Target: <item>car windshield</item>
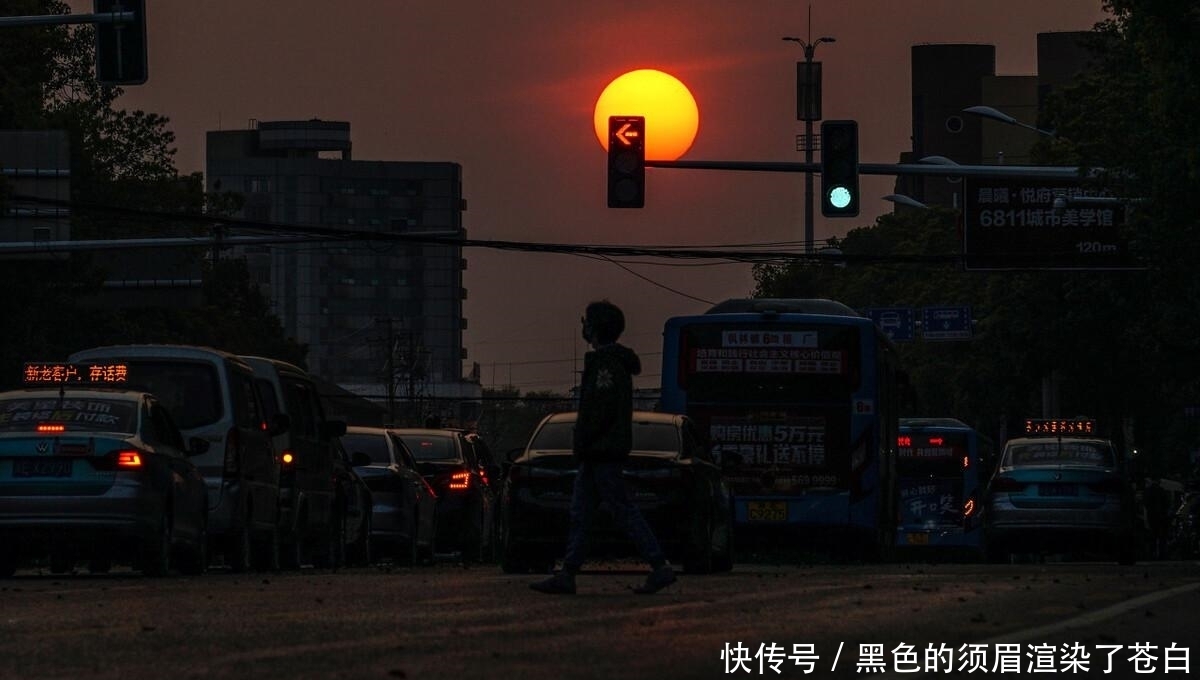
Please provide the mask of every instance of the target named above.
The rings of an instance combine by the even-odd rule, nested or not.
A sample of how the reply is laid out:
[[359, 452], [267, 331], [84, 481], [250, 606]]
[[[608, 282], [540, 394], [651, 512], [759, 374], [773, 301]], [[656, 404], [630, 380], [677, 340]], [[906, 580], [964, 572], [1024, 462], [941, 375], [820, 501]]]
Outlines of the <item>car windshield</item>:
[[345, 450], [352, 456], [358, 452], [366, 453], [370, 458], [373, 465], [390, 465], [392, 461], [385, 436], [381, 434], [356, 433], [344, 435], [341, 439]]
[[62, 424], [67, 434], [76, 431], [96, 431], [126, 433], [136, 433], [137, 419], [137, 403], [133, 401], [90, 397], [60, 399], [56, 396], [43, 398], [10, 398], [0, 400], [0, 431], [32, 431], [40, 424]]
[[1007, 456], [1007, 465], [1013, 467], [1034, 466], [1083, 465], [1101, 467], [1114, 467], [1112, 447], [1098, 442], [1086, 442], [1050, 440], [1043, 442], [1033, 442], [1010, 445]]
[[419, 461], [458, 460], [459, 455], [453, 439], [449, 436], [429, 436], [405, 434], [400, 434], [401, 439], [413, 454], [414, 458]]
[[[656, 451], [677, 453], [680, 449], [680, 442], [677, 428], [671, 423], [657, 423], [635, 422], [633, 426], [633, 449], [639, 451]], [[530, 448], [536, 450], [564, 450], [568, 451], [573, 449], [573, 420], [546, 423], [537, 433]]]

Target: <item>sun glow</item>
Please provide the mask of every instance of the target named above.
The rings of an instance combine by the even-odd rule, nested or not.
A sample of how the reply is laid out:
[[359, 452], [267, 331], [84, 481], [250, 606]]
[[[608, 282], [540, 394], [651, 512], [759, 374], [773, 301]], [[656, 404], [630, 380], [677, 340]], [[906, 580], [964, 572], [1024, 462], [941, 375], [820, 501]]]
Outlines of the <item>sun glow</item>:
[[595, 132], [602, 147], [607, 149], [608, 137], [608, 120], [610, 116], [645, 116], [646, 158], [652, 160], [674, 160], [686, 153], [694, 141], [698, 130], [699, 116], [697, 104], [689, 89], [678, 78], [652, 68], [627, 72], [610, 82], [600, 95], [596, 103], [594, 117]]

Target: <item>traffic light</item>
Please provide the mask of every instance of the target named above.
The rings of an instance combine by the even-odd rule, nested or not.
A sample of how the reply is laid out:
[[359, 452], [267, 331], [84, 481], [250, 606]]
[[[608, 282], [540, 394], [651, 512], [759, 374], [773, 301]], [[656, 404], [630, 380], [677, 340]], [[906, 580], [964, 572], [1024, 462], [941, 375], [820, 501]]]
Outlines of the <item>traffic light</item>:
[[823, 121], [821, 127], [821, 177], [822, 195], [821, 199], [822, 215], [826, 217], [853, 217], [859, 215], [858, 156], [858, 139], [857, 122], [853, 120]]
[[112, 23], [96, 23], [96, 37], [95, 59], [96, 63], [96, 79], [100, 84], [114, 86], [144, 84], [147, 79], [147, 64], [145, 0], [94, 0], [94, 14], [101, 15], [131, 11], [133, 18], [132, 22]]
[[608, 138], [608, 208], [643, 208], [645, 192], [645, 118], [641, 116], [610, 116]]

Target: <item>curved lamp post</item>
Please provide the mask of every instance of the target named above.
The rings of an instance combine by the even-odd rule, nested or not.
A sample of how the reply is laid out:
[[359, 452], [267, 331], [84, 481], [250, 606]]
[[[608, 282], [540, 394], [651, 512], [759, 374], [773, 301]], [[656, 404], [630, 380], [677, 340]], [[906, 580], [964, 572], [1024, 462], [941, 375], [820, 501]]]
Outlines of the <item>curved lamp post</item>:
[[968, 113], [1000, 122], [1030, 130], [1052, 138], [1057, 136], [1054, 130], [1044, 130], [1035, 126], [1024, 123], [1009, 115], [992, 107], [983, 105], [966, 107], [963, 112]]
[[[813, 200], [814, 192], [813, 175], [812, 171], [805, 171], [805, 209], [804, 240], [806, 253], [812, 253], [814, 240], [813, 215]], [[798, 37], [784, 36], [782, 40], [798, 43], [804, 50], [806, 68], [811, 83], [812, 66], [815, 49], [819, 44], [836, 42], [835, 38], [827, 36], [821, 37], [813, 41], [807, 41]], [[805, 162], [809, 164], [813, 163], [813, 123], [812, 116], [806, 114], [805, 127]], [[810, 7], [809, 24], [811, 28], [811, 9]]]

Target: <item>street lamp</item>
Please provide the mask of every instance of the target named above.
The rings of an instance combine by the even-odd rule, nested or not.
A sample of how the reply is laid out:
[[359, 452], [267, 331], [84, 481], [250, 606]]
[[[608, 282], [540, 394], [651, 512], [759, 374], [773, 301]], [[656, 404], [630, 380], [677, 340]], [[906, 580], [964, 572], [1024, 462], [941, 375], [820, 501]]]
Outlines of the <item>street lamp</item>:
[[[836, 38], [825, 36], [812, 41], [811, 33], [807, 41], [798, 37], [784, 36], [782, 40], [798, 43], [803, 49], [805, 58], [803, 76], [798, 73], [797, 83], [798, 93], [798, 102], [803, 88], [805, 106], [798, 108], [798, 118], [805, 120], [805, 135], [804, 139], [805, 163], [809, 165], [813, 164], [813, 122], [821, 119], [820, 102], [821, 88], [819, 62], [817, 62], [816, 78], [814, 78], [813, 59], [815, 50], [819, 44], [836, 42]], [[813, 176], [811, 171], [805, 170], [805, 215], [804, 234], [805, 252], [812, 254], [814, 241], [813, 212], [814, 193]], [[811, 6], [810, 8], [809, 25], [811, 31]]]
[[928, 205], [918, 200], [903, 194], [893, 194], [884, 195], [882, 199], [896, 204], [913, 208], [924, 209], [929, 209]]
[[1044, 130], [1035, 126], [1024, 123], [1009, 115], [989, 106], [979, 105], [965, 108], [962, 112], [971, 114], [1027, 129], [1052, 138], [1056, 137], [1055, 131], [1051, 130]]

